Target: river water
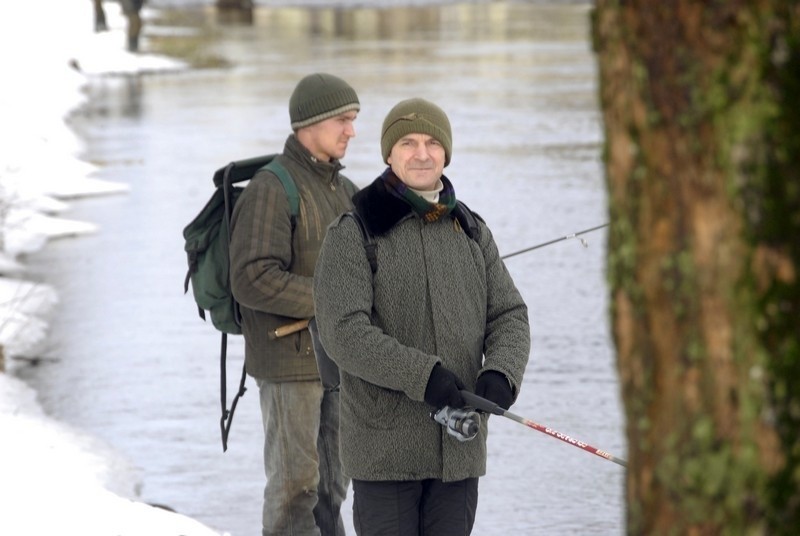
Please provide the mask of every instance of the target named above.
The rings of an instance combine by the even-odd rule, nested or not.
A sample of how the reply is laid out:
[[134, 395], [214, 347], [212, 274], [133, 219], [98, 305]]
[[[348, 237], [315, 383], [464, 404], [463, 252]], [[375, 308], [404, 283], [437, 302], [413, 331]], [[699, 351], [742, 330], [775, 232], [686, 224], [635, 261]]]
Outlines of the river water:
[[[380, 172], [379, 131], [384, 114], [399, 100], [417, 95], [440, 103], [453, 123], [453, 163], [445, 170], [459, 197], [488, 221], [502, 253], [509, 253], [601, 224], [607, 220], [595, 62], [589, 42], [589, 6], [581, 4], [546, 5], [500, 1], [407, 8], [259, 8], [248, 25], [223, 22], [209, 6], [160, 11], [192, 43], [229, 62], [227, 67], [144, 75], [95, 77], [88, 86], [89, 101], [69, 119], [86, 144], [84, 158], [100, 166], [97, 177], [130, 185], [130, 194], [75, 201], [68, 216], [97, 224], [101, 230], [95, 235], [55, 242], [29, 260], [33, 275], [57, 287], [61, 299], [43, 355], [54, 359], [18, 373], [39, 391], [43, 406], [53, 416], [92, 435], [116, 452], [131, 493], [146, 501], [164, 504], [234, 536], [259, 534], [262, 489], [261, 429], [254, 381], [238, 406], [227, 453], [222, 453], [219, 435], [219, 335], [198, 318], [192, 299], [181, 291], [186, 267], [181, 231], [211, 195], [213, 171], [231, 160], [280, 150], [289, 131], [287, 101], [296, 80], [312, 71], [327, 71], [345, 78], [357, 89], [363, 106], [345, 163], [347, 175], [363, 187]], [[588, 247], [570, 238], [506, 260], [529, 307], [532, 327], [532, 352], [521, 395], [512, 412], [624, 458], [623, 420], [608, 321], [608, 293], [604, 275], [605, 229], [583, 235]], [[492, 417], [488, 474], [481, 481], [479, 509], [474, 534], [622, 534], [624, 530], [624, 468], [505, 418]], [[230, 341], [229, 391], [233, 391], [241, 368], [241, 339]], [[171, 32], [153, 20], [145, 28], [144, 50], [149, 38]], [[350, 526], [350, 498], [344, 515]]]

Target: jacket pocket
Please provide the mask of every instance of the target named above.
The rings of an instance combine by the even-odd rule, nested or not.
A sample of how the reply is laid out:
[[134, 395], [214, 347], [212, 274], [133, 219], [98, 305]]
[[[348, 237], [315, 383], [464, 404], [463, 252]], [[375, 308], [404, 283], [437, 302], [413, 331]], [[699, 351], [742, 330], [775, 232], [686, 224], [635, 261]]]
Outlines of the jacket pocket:
[[398, 408], [403, 400], [408, 398], [404, 393], [384, 388], [351, 376], [347, 379], [343, 378], [343, 389], [348, 391], [349, 409], [355, 419], [361, 422], [363, 426], [369, 429], [385, 430], [394, 429], [397, 425]]

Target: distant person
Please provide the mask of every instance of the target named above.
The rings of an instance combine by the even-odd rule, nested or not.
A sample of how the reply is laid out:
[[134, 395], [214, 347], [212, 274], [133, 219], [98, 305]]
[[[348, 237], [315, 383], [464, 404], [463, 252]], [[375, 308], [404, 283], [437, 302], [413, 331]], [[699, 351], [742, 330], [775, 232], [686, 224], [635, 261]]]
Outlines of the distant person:
[[102, 32], [108, 30], [105, 13], [102, 3], [102, 0], [93, 0], [94, 16], [94, 28], [95, 32]]
[[490, 230], [482, 220], [475, 218], [479, 232], [470, 237], [456, 218], [457, 202], [453, 183], [442, 172], [452, 158], [451, 124], [445, 112], [432, 102], [417, 98], [400, 101], [384, 118], [381, 137], [382, 160], [389, 165], [378, 178], [354, 197], [355, 208], [377, 243], [374, 273], [355, 219], [341, 216], [329, 228], [319, 256], [314, 279], [315, 320], [323, 347], [340, 369], [341, 423], [341, 453], [345, 474], [352, 479], [354, 496], [353, 517], [356, 533], [361, 536], [464, 535], [472, 531], [478, 500], [478, 478], [486, 473], [487, 421], [482, 418], [477, 437], [462, 442], [430, 417], [432, 410], [464, 407], [462, 388], [471, 391], [507, 409], [518, 396], [531, 345], [527, 307], [500, 257]]
[[[135, 52], [139, 51], [139, 39], [142, 26], [142, 22], [140, 12], [144, 4], [144, 0], [118, 0], [122, 10], [127, 19], [127, 39], [126, 43], [128, 51]], [[94, 14], [94, 26], [95, 32], [99, 32], [108, 31], [108, 26], [102, 0], [93, 0]]]
[[266, 477], [263, 512], [263, 535], [345, 535], [340, 510], [349, 482], [342, 474], [339, 456], [339, 394], [322, 388], [308, 328], [281, 338], [269, 337], [275, 329], [313, 316], [312, 276], [327, 226], [342, 213], [352, 209], [352, 197], [358, 188], [341, 173], [348, 143], [355, 135], [354, 122], [361, 107], [355, 90], [344, 80], [326, 73], [314, 73], [300, 80], [288, 101], [292, 132], [287, 138], [282, 155], [276, 157], [293, 178], [301, 197], [299, 216], [293, 221], [287, 194], [278, 178], [268, 170], [261, 171], [250, 181], [235, 206], [232, 218], [232, 239], [230, 247], [232, 290], [241, 307], [247, 373], [257, 379], [265, 437], [264, 453]]
[[119, 0], [124, 14], [127, 19], [127, 47], [130, 52], [139, 52], [139, 42], [142, 25], [142, 21], [140, 13], [145, 0]]

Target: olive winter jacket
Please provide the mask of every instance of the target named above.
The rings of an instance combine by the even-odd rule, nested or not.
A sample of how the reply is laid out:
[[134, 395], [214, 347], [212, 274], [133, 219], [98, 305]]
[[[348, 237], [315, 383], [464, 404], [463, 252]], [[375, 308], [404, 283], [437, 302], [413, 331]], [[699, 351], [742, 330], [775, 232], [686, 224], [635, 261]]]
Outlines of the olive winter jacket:
[[351, 199], [357, 189], [350, 180], [339, 173], [343, 166], [337, 161], [332, 163], [317, 161], [292, 133], [286, 142], [283, 154], [277, 157], [295, 182], [300, 196], [299, 214], [293, 230], [289, 201], [285, 190], [279, 179], [270, 171], [260, 171], [248, 184], [235, 205], [232, 217], [232, 237], [230, 249], [232, 291], [241, 308], [247, 372], [253, 377], [277, 382], [319, 379], [310, 336], [308, 329], [277, 339], [271, 339], [269, 333], [282, 326], [313, 316], [312, 275], [327, 226], [338, 216], [352, 207]]

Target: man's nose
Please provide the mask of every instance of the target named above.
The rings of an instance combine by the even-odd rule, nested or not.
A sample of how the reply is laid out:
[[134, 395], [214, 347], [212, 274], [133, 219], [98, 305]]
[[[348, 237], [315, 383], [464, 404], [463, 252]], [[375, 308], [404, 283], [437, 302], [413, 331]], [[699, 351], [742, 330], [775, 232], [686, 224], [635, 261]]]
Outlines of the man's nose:
[[415, 157], [422, 161], [429, 159], [429, 153], [427, 147], [423, 144], [419, 144], [415, 150]]

